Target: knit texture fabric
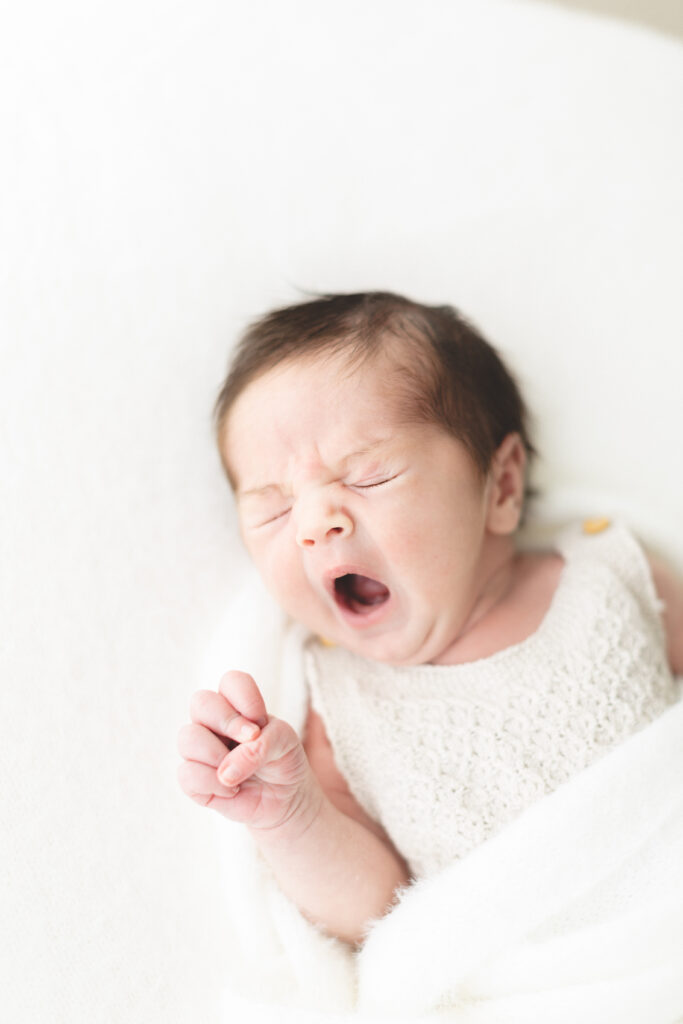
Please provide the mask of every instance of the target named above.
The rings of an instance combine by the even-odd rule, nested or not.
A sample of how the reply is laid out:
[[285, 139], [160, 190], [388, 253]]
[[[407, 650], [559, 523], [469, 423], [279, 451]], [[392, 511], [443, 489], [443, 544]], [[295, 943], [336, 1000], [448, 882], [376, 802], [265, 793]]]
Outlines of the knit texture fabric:
[[669, 667], [659, 601], [643, 551], [627, 529], [615, 523], [597, 535], [586, 535], [577, 527], [563, 533], [554, 544], [565, 563], [551, 605], [539, 628], [523, 641], [483, 659], [453, 666], [429, 665], [398, 667], [369, 661], [338, 647], [329, 647], [310, 639], [304, 657], [312, 705], [322, 718], [340, 770], [358, 802], [385, 830], [415, 877], [428, 876], [477, 846], [534, 802], [561, 785], [674, 703], [679, 695]]

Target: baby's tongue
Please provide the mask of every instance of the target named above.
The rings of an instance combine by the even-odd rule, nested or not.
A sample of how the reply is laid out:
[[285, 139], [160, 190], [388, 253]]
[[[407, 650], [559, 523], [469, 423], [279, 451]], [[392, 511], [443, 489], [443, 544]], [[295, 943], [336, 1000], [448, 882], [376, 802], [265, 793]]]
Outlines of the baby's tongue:
[[353, 578], [352, 595], [355, 600], [366, 605], [372, 605], [382, 602], [388, 595], [388, 590], [381, 582], [361, 575], [354, 574]]

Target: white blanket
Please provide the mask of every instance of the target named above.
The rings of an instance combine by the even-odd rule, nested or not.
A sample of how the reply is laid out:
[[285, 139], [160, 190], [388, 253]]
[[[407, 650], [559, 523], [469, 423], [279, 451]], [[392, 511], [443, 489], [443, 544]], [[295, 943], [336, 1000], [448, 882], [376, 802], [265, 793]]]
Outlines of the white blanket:
[[[399, 904], [370, 928], [367, 940], [357, 955], [307, 922], [277, 888], [244, 828], [219, 820], [227, 901], [227, 930], [234, 941], [226, 959], [225, 1021], [242, 1009], [251, 1021], [378, 1021], [384, 1019], [465, 1024], [570, 1024], [672, 1024], [683, 1019], [683, 702], [679, 702], [664, 715], [549, 796], [536, 803], [499, 834], [432, 878], [420, 880], [403, 891]], [[306, 704], [300, 660], [303, 631], [287, 625], [254, 579], [242, 597], [239, 611], [232, 610], [209, 665], [215, 687], [216, 664], [251, 670], [266, 695], [270, 710], [302, 729]]]

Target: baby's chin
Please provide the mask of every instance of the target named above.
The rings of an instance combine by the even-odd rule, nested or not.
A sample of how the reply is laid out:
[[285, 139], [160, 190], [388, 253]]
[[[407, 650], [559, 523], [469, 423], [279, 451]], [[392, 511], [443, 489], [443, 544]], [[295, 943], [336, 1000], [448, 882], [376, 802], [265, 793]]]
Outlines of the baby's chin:
[[369, 660], [397, 667], [425, 664], [437, 658], [444, 646], [443, 639], [439, 635], [438, 622], [433, 622], [429, 616], [422, 615], [407, 621], [405, 614], [390, 624], [382, 623], [367, 629], [356, 629], [341, 622], [333, 615], [321, 614], [318, 609], [300, 607], [290, 606], [287, 610], [292, 618], [302, 624], [315, 636], [319, 637], [325, 644], [342, 647], [351, 653]]
[[412, 637], [404, 631], [393, 630], [376, 636], [340, 635], [333, 641], [353, 653], [369, 660], [395, 667], [405, 667], [427, 663], [431, 660], [429, 644], [425, 644], [423, 640]]

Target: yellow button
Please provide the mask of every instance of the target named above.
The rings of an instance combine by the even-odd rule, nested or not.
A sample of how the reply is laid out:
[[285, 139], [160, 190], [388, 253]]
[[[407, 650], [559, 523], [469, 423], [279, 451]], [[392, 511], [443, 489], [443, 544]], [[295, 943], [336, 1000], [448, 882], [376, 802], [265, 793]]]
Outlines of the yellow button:
[[319, 636], [318, 638], [321, 644], [327, 647], [334, 647], [337, 645], [332, 641], [322, 636]]
[[611, 522], [610, 518], [593, 518], [587, 519], [583, 522], [583, 531], [585, 534], [592, 535], [602, 532], [610, 526]]

